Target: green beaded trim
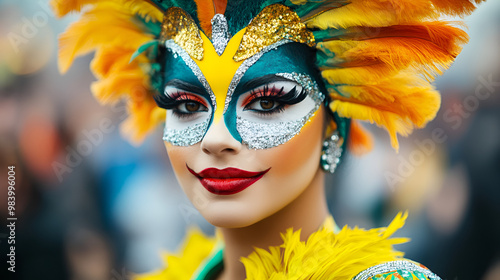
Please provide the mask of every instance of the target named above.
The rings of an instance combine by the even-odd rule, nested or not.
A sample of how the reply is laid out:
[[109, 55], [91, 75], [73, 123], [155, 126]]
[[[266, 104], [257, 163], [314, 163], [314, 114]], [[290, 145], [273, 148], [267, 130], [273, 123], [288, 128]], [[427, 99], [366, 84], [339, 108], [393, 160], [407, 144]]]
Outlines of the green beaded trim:
[[[414, 262], [406, 260], [397, 260], [399, 261], [386, 262], [369, 268], [361, 272], [352, 279], [355, 280], [376, 280], [397, 279], [412, 280], [415, 278], [413, 276], [420, 280], [441, 280], [441, 278], [426, 268], [424, 266]], [[386, 278], [390, 276], [390, 278]]]

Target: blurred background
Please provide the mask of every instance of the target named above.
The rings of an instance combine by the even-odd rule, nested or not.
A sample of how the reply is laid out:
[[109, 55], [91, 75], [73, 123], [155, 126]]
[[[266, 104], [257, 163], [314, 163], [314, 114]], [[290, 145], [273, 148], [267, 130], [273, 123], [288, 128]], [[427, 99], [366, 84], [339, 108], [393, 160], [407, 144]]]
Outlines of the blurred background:
[[[125, 117], [124, 104], [102, 107], [94, 99], [88, 87], [94, 78], [88, 69], [92, 54], [78, 59], [67, 74], [61, 76], [57, 69], [57, 35], [76, 18], [71, 16], [56, 21], [45, 1], [28, 1], [0, 0], [0, 166], [0, 183], [6, 186], [8, 166], [16, 166], [16, 274], [7, 272], [8, 227], [0, 226], [0, 279], [128, 279], [130, 272], [145, 272], [162, 267], [161, 250], [176, 251], [188, 227], [196, 225], [210, 235], [214, 230], [197, 212], [183, 194], [172, 172], [161, 137], [161, 126], [141, 147], [133, 147], [120, 137], [118, 125]], [[396, 234], [412, 238], [412, 242], [397, 247], [406, 252], [407, 257], [423, 263], [444, 279], [500, 280], [500, 2], [491, 0], [479, 7], [475, 14], [465, 19], [471, 39], [452, 67], [434, 83], [442, 94], [442, 106], [435, 120], [422, 130], [415, 131], [410, 138], [400, 138], [401, 149], [397, 154], [391, 149], [386, 131], [369, 127], [376, 139], [375, 150], [362, 157], [346, 156], [344, 162], [333, 176], [328, 177], [327, 191], [330, 208], [338, 225], [359, 225], [366, 228], [386, 226], [398, 211], [408, 209], [410, 214], [407, 225]], [[7, 187], [2, 187], [0, 194], [0, 219], [7, 221]]]

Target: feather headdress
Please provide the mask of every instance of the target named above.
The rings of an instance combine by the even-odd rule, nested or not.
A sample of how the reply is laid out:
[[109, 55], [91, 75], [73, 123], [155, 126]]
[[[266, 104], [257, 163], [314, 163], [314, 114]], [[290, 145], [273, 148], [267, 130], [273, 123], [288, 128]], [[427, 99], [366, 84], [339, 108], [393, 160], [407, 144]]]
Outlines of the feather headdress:
[[274, 0], [252, 1], [200, 0], [192, 1], [86, 0], [51, 0], [56, 16], [63, 16], [70, 12], [82, 12], [81, 18], [70, 26], [60, 37], [59, 68], [63, 73], [69, 68], [74, 58], [94, 50], [96, 51], [91, 67], [98, 80], [92, 86], [93, 94], [103, 103], [113, 103], [125, 97], [130, 115], [123, 125], [123, 130], [135, 142], [140, 142], [146, 134], [165, 118], [165, 112], [156, 106], [152, 93], [162, 87], [155, 74], [161, 69], [160, 62], [162, 33], [169, 32], [165, 30], [164, 17], [166, 11], [172, 7], [180, 8], [190, 15], [200, 30], [210, 37], [211, 31], [211, 20], [215, 14], [223, 14], [227, 19], [230, 34], [235, 34], [242, 29], [265, 8], [271, 5], [282, 5], [293, 11], [313, 37], [305, 43], [317, 49], [316, 65], [324, 80], [329, 96], [328, 106], [338, 117], [351, 119], [348, 129], [351, 148], [356, 151], [368, 150], [371, 146], [371, 139], [356, 121], [364, 121], [374, 123], [388, 130], [393, 148], [398, 149], [397, 133], [406, 137], [415, 127], [420, 128], [434, 118], [440, 105], [440, 96], [431, 84], [435, 76], [442, 73], [453, 61], [469, 38], [459, 27], [460, 23], [442, 21], [441, 16], [464, 16], [472, 12], [482, 0]]

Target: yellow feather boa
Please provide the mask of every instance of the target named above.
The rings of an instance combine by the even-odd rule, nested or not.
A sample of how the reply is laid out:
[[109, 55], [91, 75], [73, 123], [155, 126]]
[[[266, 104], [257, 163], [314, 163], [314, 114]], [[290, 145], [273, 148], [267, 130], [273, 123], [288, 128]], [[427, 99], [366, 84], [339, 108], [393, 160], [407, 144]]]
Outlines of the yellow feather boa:
[[[389, 238], [393, 233], [404, 225], [407, 214], [399, 213], [387, 228], [379, 228], [368, 230], [361, 229], [357, 227], [351, 228], [345, 226], [339, 233], [334, 233], [331, 227], [326, 226], [309, 236], [306, 242], [300, 241], [300, 231], [287, 230], [282, 236], [283, 242], [282, 246], [273, 246], [266, 250], [258, 248], [247, 257], [240, 259], [245, 267], [248, 280], [263, 279], [351, 279], [367, 268], [386, 262], [402, 259], [403, 253], [393, 249], [393, 245], [407, 242], [408, 238]], [[191, 231], [188, 237], [182, 253], [179, 257], [167, 254], [163, 258], [169, 264], [167, 268], [158, 272], [137, 276], [133, 279], [140, 280], [191, 279], [197, 269], [215, 248], [216, 238], [207, 238], [197, 231]]]

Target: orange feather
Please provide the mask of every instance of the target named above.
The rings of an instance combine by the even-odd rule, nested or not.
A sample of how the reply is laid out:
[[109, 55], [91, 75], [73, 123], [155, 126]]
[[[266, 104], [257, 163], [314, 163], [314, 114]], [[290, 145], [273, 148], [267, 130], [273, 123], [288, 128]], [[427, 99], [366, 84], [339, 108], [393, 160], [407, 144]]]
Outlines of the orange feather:
[[349, 150], [354, 154], [360, 156], [367, 153], [372, 150], [373, 146], [373, 137], [359, 122], [355, 120], [351, 120], [350, 131], [349, 129], [348, 146]]
[[200, 24], [200, 26], [205, 34], [208, 36], [206, 37], [211, 37], [211, 33], [212, 27], [211, 21], [215, 14], [215, 8], [213, 0], [195, 0], [197, 7], [197, 13]]
[[[433, 80], [434, 76], [442, 73], [443, 69], [447, 68], [459, 53], [461, 49], [461, 44], [467, 42], [468, 38], [467, 34], [462, 30], [442, 22], [427, 22], [419, 25], [401, 25], [380, 28], [376, 33], [360, 33], [358, 28], [351, 29], [344, 39], [352, 38], [352, 41], [337, 40], [324, 42], [317, 47], [325, 53], [334, 53], [330, 59], [326, 60], [321, 70], [335, 68], [336, 72], [349, 72], [337, 68], [359, 68], [366, 67], [371, 71], [379, 71], [383, 76], [411, 67], [424, 73], [429, 80]], [[379, 79], [377, 74], [373, 73], [374, 77]]]
[[451, 15], [458, 16], [462, 16], [470, 14], [476, 7], [473, 3], [478, 4], [486, 0], [431, 0], [432, 3], [438, 11]]
[[227, 6], [227, 0], [212, 0], [214, 1], [215, 11], [216, 14], [224, 14]]

